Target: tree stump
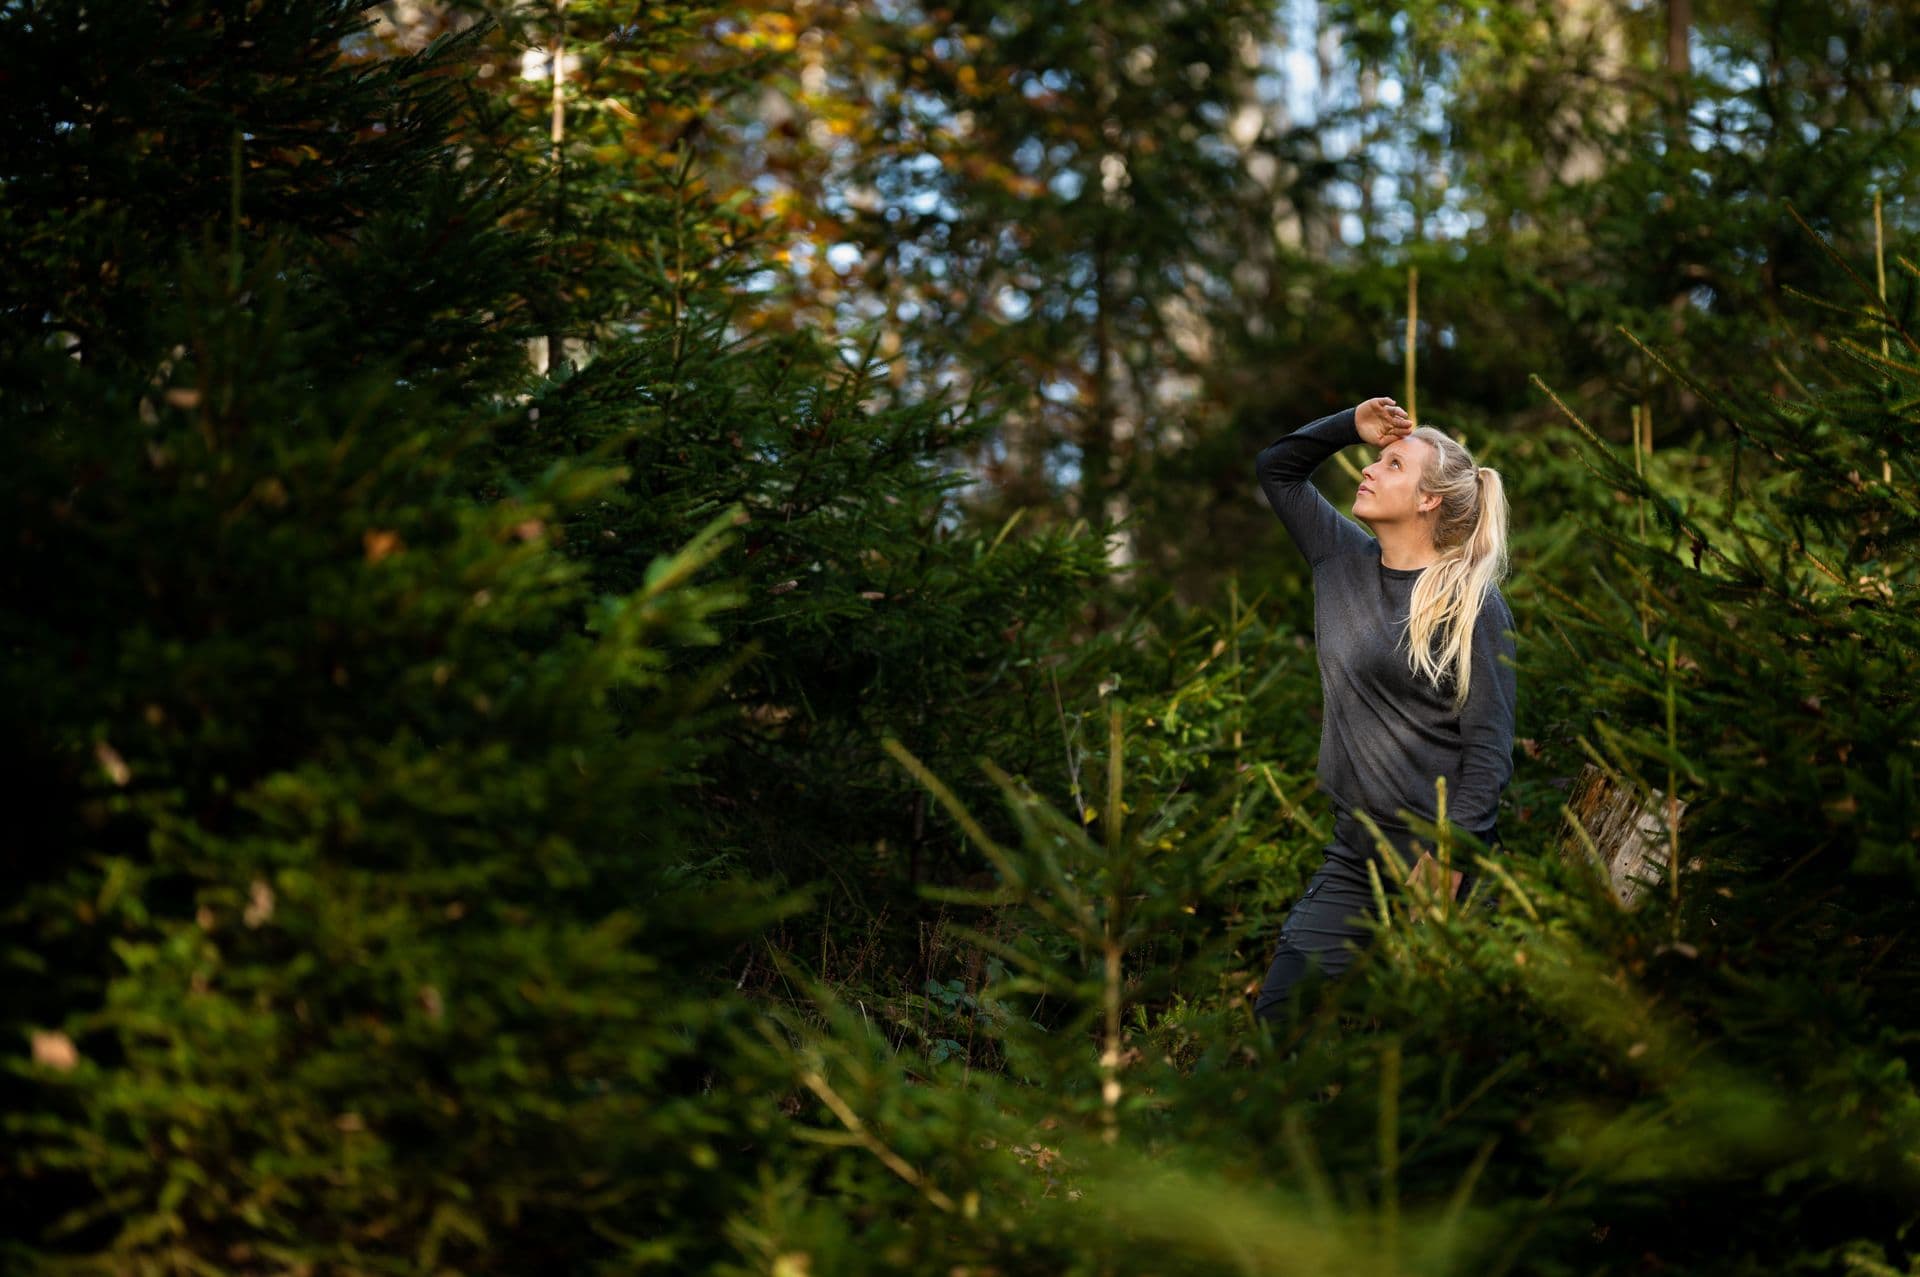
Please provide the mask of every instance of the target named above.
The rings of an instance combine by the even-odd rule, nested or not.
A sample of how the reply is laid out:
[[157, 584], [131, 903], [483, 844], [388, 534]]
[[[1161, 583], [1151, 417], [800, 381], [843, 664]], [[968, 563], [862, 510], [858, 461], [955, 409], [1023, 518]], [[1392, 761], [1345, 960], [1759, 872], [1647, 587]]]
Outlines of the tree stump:
[[[1593, 842], [1590, 850], [1577, 831], [1569, 829], [1562, 841], [1563, 855], [1593, 860], [1597, 850], [1599, 868], [1605, 871], [1617, 902], [1625, 909], [1634, 909], [1647, 888], [1664, 883], [1668, 857], [1667, 796], [1657, 788], [1651, 791], [1648, 802], [1640, 801], [1635, 794], [1616, 785], [1598, 766], [1585, 764], [1574, 783], [1567, 807]], [[1687, 804], [1675, 802], [1672, 817], [1677, 826]]]

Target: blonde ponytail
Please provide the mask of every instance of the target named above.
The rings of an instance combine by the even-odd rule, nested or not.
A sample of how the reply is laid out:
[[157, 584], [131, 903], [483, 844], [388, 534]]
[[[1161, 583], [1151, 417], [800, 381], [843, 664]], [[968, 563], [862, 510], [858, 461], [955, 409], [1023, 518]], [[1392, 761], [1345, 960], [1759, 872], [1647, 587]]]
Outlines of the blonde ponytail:
[[1508, 573], [1508, 506], [1499, 472], [1477, 464], [1461, 444], [1431, 426], [1418, 426], [1410, 436], [1425, 439], [1432, 448], [1418, 491], [1442, 497], [1433, 537], [1441, 557], [1421, 573], [1413, 589], [1406, 636], [1412, 670], [1440, 689], [1452, 678], [1454, 712], [1464, 708], [1470, 689], [1472, 646], [1475, 623], [1487, 596]]

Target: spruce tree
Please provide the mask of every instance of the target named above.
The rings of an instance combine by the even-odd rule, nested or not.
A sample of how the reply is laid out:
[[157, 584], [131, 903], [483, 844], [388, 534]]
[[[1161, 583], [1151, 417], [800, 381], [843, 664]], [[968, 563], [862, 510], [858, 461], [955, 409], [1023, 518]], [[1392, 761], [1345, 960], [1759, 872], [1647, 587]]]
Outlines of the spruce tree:
[[763, 892], [679, 873], [689, 814], [677, 791], [703, 752], [704, 705], [728, 670], [713, 625], [738, 594], [708, 580], [739, 515], [722, 504], [679, 526], [615, 593], [556, 548], [571, 519], [623, 482], [618, 467], [566, 461], [478, 492], [489, 442], [523, 406], [526, 281], [536, 241], [508, 224], [526, 190], [455, 125], [472, 109], [459, 68], [482, 30], [400, 57], [359, 57], [368, 34], [355, 4], [317, 1], [276, 7], [220, 3], [107, 13], [75, 5], [13, 7], [0, 17], [6, 120], [0, 495], [11, 518], [3, 618], [7, 772], [21, 782], [7, 861], [4, 1216], [6, 1266], [131, 1271], [619, 1271], [708, 1251], [742, 1176], [723, 1161], [758, 1111], [748, 1075], [723, 1068], [725, 1003], [700, 983], [710, 961], [780, 912]]

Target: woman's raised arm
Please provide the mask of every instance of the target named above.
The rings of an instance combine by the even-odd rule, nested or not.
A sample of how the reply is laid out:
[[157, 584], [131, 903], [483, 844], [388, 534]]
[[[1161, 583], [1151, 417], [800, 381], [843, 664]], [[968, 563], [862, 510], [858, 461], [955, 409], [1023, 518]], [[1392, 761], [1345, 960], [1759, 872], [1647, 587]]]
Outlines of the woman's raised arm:
[[1363, 442], [1356, 423], [1357, 408], [1348, 408], [1312, 422], [1274, 441], [1257, 455], [1256, 474], [1270, 504], [1309, 563], [1315, 565], [1334, 554], [1359, 552], [1369, 547], [1373, 540], [1360, 526], [1339, 512], [1318, 490], [1310, 478], [1316, 468], [1342, 448]]

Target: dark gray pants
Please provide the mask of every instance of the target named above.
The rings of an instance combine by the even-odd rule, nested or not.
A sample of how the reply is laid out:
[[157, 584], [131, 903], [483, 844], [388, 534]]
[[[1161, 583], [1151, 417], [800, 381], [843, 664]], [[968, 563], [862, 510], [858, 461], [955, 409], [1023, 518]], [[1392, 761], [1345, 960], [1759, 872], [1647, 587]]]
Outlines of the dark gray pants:
[[[1372, 936], [1361, 920], [1377, 915], [1366, 864], [1377, 863], [1383, 888], [1390, 897], [1398, 893], [1426, 841], [1410, 831], [1382, 823], [1380, 827], [1391, 843], [1392, 859], [1386, 859], [1367, 827], [1343, 815], [1336, 818], [1333, 840], [1326, 847], [1323, 862], [1284, 919], [1276, 951], [1254, 1007], [1255, 1016], [1266, 1021], [1287, 1015], [1296, 991], [1343, 974]], [[1463, 899], [1473, 884], [1474, 870], [1464, 852], [1455, 867], [1466, 872], [1458, 894]]]

